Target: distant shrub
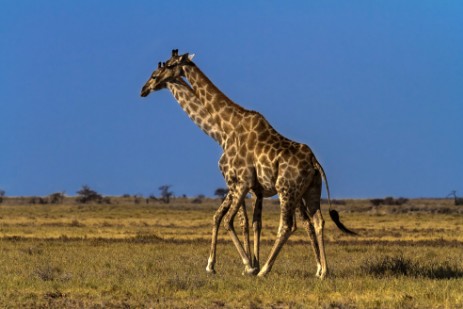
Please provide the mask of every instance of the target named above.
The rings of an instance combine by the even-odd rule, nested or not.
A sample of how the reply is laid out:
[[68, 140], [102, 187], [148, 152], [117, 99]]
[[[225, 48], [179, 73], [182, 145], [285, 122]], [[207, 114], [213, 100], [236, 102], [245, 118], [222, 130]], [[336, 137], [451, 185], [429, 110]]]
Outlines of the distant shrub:
[[85, 185], [84, 185], [81, 190], [77, 191], [78, 196], [76, 200], [79, 203], [83, 203], [83, 204], [91, 202], [102, 203], [103, 201], [103, 197], [95, 191], [90, 188], [89, 186]]
[[372, 204], [375, 206], [386, 205], [395, 205], [399, 206], [407, 203], [408, 201], [408, 199], [404, 198], [398, 198], [396, 199], [392, 197], [387, 197], [383, 199], [371, 199], [370, 202]]
[[3, 201], [4, 195], [5, 197], [5, 191], [1, 189], [0, 190], [0, 203], [4, 202]]
[[394, 205], [402, 205], [408, 203], [408, 199], [400, 197], [401, 198], [396, 199], [395, 202], [396, 204]]
[[48, 202], [51, 204], [59, 204], [63, 202], [65, 197], [64, 194], [65, 193], [58, 192], [56, 193], [54, 193], [48, 196]]
[[394, 200], [394, 198], [392, 197], [388, 197], [384, 198], [384, 204], [389, 205], [395, 205]]
[[370, 201], [374, 206], [378, 206], [384, 204], [384, 199], [371, 199]]
[[46, 204], [48, 203], [48, 199], [41, 197], [36, 196], [32, 196], [31, 198], [30, 196], [29, 203], [32, 204]]
[[205, 196], [201, 194], [199, 195], [191, 201], [193, 202], [191, 203], [199, 204], [203, 202], [203, 200], [205, 197]]
[[143, 200], [144, 202], [144, 198], [142, 194], [136, 194], [132, 197], [134, 198], [134, 203], [136, 204], [140, 204]]

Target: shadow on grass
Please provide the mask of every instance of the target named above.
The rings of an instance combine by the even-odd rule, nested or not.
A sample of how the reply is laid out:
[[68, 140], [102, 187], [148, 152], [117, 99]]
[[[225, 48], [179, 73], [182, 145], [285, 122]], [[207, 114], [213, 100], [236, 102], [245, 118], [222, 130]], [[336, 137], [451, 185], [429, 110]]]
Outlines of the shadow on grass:
[[387, 256], [376, 259], [366, 259], [362, 264], [361, 269], [363, 274], [376, 277], [399, 276], [404, 276], [420, 278], [437, 279], [456, 279], [463, 278], [463, 270], [458, 267], [447, 262], [440, 264], [432, 262], [424, 264], [421, 264], [404, 257], [402, 254], [398, 256]]

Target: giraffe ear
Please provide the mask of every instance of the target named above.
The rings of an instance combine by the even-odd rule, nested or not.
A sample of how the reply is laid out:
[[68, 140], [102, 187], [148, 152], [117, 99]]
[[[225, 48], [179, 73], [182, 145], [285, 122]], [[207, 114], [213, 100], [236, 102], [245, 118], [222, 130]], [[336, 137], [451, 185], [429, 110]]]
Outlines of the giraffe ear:
[[194, 58], [195, 54], [190, 54], [189, 53], [188, 58], [190, 61]]

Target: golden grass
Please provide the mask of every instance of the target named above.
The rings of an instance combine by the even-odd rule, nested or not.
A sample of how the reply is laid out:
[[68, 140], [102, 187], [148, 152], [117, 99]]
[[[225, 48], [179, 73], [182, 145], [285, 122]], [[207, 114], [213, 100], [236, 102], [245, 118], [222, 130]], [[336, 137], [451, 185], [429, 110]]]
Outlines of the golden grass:
[[[222, 229], [218, 246], [217, 274], [213, 276], [206, 274], [205, 267], [208, 255], [212, 215], [219, 204], [216, 200], [194, 206], [186, 200], [171, 204], [136, 205], [123, 202], [107, 205], [0, 205], [0, 307], [34, 307], [99, 308], [103, 307], [202, 308], [234, 308], [238, 307], [261, 308], [463, 308], [463, 261], [462, 211], [444, 200], [413, 200], [401, 208], [394, 206], [371, 207], [367, 201], [347, 201], [346, 205], [334, 206], [341, 211], [341, 218], [346, 225], [361, 234], [357, 237], [349, 237], [338, 231], [326, 214], [327, 254], [331, 275], [322, 282], [314, 277], [316, 267], [305, 233], [300, 227], [282, 251], [268, 277], [260, 278], [241, 276], [243, 267], [234, 247]], [[278, 206], [272, 201], [266, 201], [264, 208], [262, 255], [263, 260], [269, 252], [277, 230]]]

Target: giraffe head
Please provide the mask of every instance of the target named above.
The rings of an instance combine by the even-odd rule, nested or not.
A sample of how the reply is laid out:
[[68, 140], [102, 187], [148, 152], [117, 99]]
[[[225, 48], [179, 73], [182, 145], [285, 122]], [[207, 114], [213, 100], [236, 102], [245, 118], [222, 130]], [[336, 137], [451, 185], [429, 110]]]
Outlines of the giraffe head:
[[141, 92], [141, 96], [144, 97], [148, 96], [152, 92], [157, 91], [166, 88], [166, 83], [174, 81], [184, 75], [183, 72], [182, 66], [186, 64], [191, 63], [191, 59], [195, 56], [187, 53], [183, 55], [178, 56], [178, 50], [172, 50], [172, 57], [163, 64], [159, 63], [157, 68], [152, 74], [150, 78], [143, 87]]
[[166, 83], [158, 83], [158, 77], [161, 76], [166, 69], [165, 65], [164, 65], [160, 62], [159, 61], [157, 69], [153, 72], [148, 80], [143, 87], [141, 91], [141, 96], [144, 97], [148, 96], [151, 92], [160, 90], [166, 87]]

